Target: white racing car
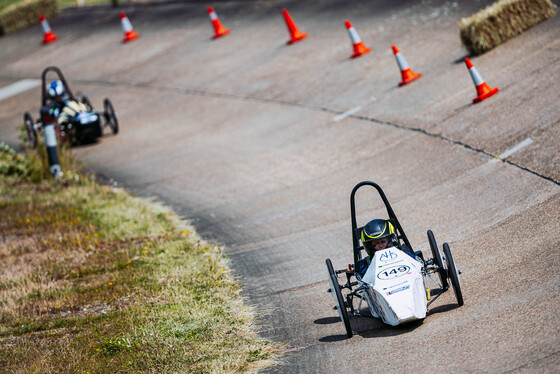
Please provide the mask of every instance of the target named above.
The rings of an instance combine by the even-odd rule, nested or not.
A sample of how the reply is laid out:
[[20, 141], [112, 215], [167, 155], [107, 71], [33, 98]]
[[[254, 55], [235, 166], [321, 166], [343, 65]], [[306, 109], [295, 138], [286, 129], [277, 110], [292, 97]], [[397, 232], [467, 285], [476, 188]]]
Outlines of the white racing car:
[[[354, 263], [342, 270], [334, 270], [330, 259], [326, 259], [330, 286], [328, 291], [334, 296], [335, 306], [345, 327], [348, 338], [353, 336], [350, 320], [350, 316], [364, 316], [361, 312], [364, 301], [371, 316], [379, 318], [385, 323], [392, 326], [425, 318], [430, 304], [452, 286], [459, 306], [463, 305], [463, 300], [459, 277], [460, 272], [456, 267], [447, 243], [442, 243], [443, 259], [440, 253], [432, 231], [428, 229], [427, 234], [433, 258], [425, 260], [421, 251], [413, 252], [415, 258], [404, 251], [404, 248], [412, 248], [397, 218], [381, 188], [373, 182], [365, 181], [355, 186], [351, 194], [351, 210]], [[357, 227], [355, 203], [355, 193], [362, 186], [370, 186], [376, 189], [384, 203], [389, 217], [388, 221], [394, 226], [396, 239], [395, 246], [376, 251], [372, 257], [362, 257], [364, 247], [360, 240], [363, 227]], [[346, 283], [340, 284], [337, 277], [345, 273]], [[354, 306], [354, 299], [358, 299], [358, 307]]]

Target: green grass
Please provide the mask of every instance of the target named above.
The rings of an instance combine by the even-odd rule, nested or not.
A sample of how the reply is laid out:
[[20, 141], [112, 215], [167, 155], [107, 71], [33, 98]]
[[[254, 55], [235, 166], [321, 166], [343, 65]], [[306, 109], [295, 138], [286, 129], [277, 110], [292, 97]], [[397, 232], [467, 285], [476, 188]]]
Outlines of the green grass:
[[[78, 4], [77, 0], [57, 0], [58, 8], [77, 6]], [[13, 4], [22, 3], [26, 2], [23, 0], [0, 0], [0, 12], [4, 9]], [[112, 4], [111, 0], [84, 0], [83, 6], [93, 5], [106, 4]]]
[[[61, 180], [46, 178], [32, 183], [28, 169], [31, 163], [29, 159], [0, 147], [0, 167], [17, 163], [18, 167], [0, 169], [0, 261], [3, 265], [0, 281], [0, 366], [7, 373], [132, 373], [145, 372], [174, 373], [178, 372], [195, 373], [252, 372], [273, 364], [283, 348], [259, 337], [253, 324], [254, 310], [243, 303], [239, 286], [227, 266], [227, 261], [219, 247], [204, 244], [172, 211], [154, 202], [132, 197], [123, 190], [98, 185], [82, 175]], [[60, 158], [68, 158], [66, 149]]]
[[22, 3], [25, 1], [21, 0], [0, 0], [0, 11], [6, 8], [10, 5], [17, 3]]
[[[84, 0], [82, 6], [86, 6], [104, 4], [113, 4], [111, 0]], [[66, 7], [78, 6], [78, 4], [77, 0], [57, 0], [57, 1], [59, 8]], [[121, 2], [121, 3], [125, 4], [126, 3]]]

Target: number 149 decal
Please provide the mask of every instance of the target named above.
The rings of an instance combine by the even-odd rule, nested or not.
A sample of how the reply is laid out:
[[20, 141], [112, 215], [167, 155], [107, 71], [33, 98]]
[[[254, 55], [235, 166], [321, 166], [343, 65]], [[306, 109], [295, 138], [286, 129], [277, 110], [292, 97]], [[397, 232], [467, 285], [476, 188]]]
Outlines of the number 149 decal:
[[377, 274], [377, 278], [383, 280], [391, 279], [399, 277], [405, 275], [410, 272], [410, 267], [406, 265], [402, 265], [398, 266], [395, 266], [387, 268]]

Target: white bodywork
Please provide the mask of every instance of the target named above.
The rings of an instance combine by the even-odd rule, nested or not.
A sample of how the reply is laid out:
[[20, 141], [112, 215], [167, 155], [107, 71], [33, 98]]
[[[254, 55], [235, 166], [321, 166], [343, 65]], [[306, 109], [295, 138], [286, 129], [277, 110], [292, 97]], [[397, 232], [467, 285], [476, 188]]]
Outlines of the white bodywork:
[[376, 252], [362, 280], [368, 285], [370, 292], [364, 292], [371, 310], [387, 324], [395, 326], [407, 322], [425, 318], [427, 310], [427, 298], [422, 271], [422, 264], [396, 247], [393, 247]]

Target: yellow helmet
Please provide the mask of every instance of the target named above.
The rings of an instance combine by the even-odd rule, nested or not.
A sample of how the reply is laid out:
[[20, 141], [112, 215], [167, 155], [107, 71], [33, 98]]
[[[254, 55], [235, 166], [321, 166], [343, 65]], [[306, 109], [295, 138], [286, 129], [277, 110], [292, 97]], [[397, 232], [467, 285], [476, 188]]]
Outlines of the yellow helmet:
[[383, 238], [390, 237], [391, 241], [396, 241], [395, 229], [391, 222], [387, 220], [381, 219], [374, 219], [367, 223], [363, 228], [361, 234], [361, 241], [367, 253], [371, 256], [374, 252], [372, 242]]

